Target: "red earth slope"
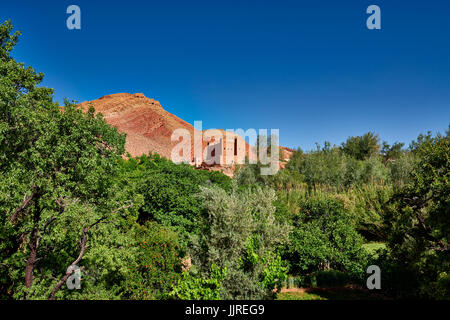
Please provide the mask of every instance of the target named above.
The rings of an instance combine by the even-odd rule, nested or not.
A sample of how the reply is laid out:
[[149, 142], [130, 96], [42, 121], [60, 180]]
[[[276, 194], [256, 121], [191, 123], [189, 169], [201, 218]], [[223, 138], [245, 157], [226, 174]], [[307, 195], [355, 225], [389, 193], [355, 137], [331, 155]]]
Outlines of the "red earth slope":
[[156, 100], [150, 99], [139, 93], [134, 94], [122, 93], [118, 93], [102, 97], [96, 100], [81, 103], [80, 106], [86, 110], [91, 103], [96, 111], [102, 113], [106, 121], [110, 124], [118, 128], [118, 131], [127, 133], [126, 144], [126, 149], [133, 157], [148, 153], [150, 150], [170, 159], [172, 147], [178, 142], [171, 142], [171, 137], [173, 130], [181, 128], [186, 129], [193, 135], [194, 129], [192, 125], [179, 118], [163, 109], [160, 103]]
[[[170, 159], [173, 147], [179, 143], [178, 141], [172, 142], [171, 137], [174, 130], [179, 129], [186, 129], [191, 135], [191, 162], [193, 159], [194, 127], [190, 124], [165, 110], [158, 101], [146, 97], [141, 93], [130, 94], [128, 93], [119, 93], [105, 96], [93, 101], [87, 101], [80, 104], [83, 110], [87, 110], [90, 104], [94, 107], [97, 113], [102, 113], [106, 121], [111, 125], [117, 127], [119, 131], [127, 133], [126, 142], [126, 151], [130, 153], [133, 158], [150, 152], [157, 153], [164, 157]], [[292, 154], [293, 150], [287, 148], [279, 147], [284, 159], [288, 160]], [[249, 153], [249, 145], [244, 141], [246, 157]], [[206, 140], [202, 144], [204, 149], [208, 144]], [[279, 166], [284, 166], [281, 162]], [[238, 136], [238, 139], [243, 139]]]

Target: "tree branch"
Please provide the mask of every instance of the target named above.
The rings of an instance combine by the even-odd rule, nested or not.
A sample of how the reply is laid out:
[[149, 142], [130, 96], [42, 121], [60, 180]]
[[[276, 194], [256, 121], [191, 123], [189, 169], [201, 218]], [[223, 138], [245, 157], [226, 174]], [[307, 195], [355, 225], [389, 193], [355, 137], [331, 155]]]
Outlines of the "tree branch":
[[24, 200], [21, 205], [20, 207], [15, 210], [10, 218], [10, 222], [13, 223], [14, 223], [16, 218], [19, 213], [27, 207], [30, 202], [38, 193], [37, 189], [36, 191], [36, 186], [32, 186], [31, 190], [33, 191], [31, 195], [27, 198], [28, 197], [24, 196]]
[[436, 251], [443, 251], [445, 252], [449, 250], [449, 247], [441, 240], [433, 236], [430, 231], [425, 224], [424, 220], [423, 219], [420, 215], [421, 214], [417, 213], [416, 216], [419, 222], [419, 226], [422, 234], [425, 238], [427, 240], [435, 243], [439, 246], [430, 248]]
[[[65, 211], [65, 207], [63, 206], [62, 206], [59, 212], [56, 216], [51, 216], [53, 217], [49, 218], [45, 225], [37, 242], [37, 244], [38, 246], [43, 237], [46, 232], [47, 228]], [[61, 203], [57, 200], [56, 202], [59, 204]]]
[[[80, 242], [81, 247], [80, 252], [76, 260], [72, 262], [72, 263], [68, 268], [66, 273], [56, 285], [53, 289], [49, 298], [49, 300], [53, 300], [56, 293], [62, 286], [67, 280], [73, 272], [73, 267], [80, 262], [85, 252], [87, 241], [87, 234], [91, 228], [108, 218], [109, 215], [104, 215], [86, 228], [82, 228], [82, 236]], [[126, 201], [129, 203], [111, 212], [112, 214], [116, 213], [121, 210], [133, 207], [134, 204], [130, 201]]]
[[56, 293], [67, 280], [73, 272], [73, 268], [76, 264], [80, 262], [84, 254], [87, 242], [86, 229], [82, 229], [82, 233], [81, 242], [80, 240], [81, 247], [79, 255], [76, 260], [72, 262], [72, 263], [68, 268], [66, 273], [57, 284], [53, 289], [49, 298], [49, 300], [54, 300], [54, 297]]

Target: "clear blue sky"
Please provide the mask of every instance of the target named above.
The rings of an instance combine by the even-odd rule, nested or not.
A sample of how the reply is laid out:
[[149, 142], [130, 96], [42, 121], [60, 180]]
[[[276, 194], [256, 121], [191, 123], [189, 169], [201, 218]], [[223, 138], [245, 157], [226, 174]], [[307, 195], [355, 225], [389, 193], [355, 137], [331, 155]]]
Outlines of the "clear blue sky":
[[[101, 1], [63, 0], [47, 1], [0, 1], [0, 20], [11, 19], [15, 27], [24, 33], [14, 53], [16, 59], [34, 67], [46, 75], [44, 85], [55, 88], [55, 100], [62, 102], [64, 97], [79, 101], [92, 100], [108, 94], [123, 92], [142, 93], [161, 102], [165, 109], [191, 123], [201, 119], [205, 128], [280, 128], [280, 144], [310, 150], [316, 142], [328, 141], [339, 144], [349, 136], [374, 131], [384, 140], [409, 142], [427, 130], [445, 132], [450, 121], [450, 0], [408, 1], [393, 0], [349, 1], [324, 0], [318, 1], [233, 1], [229, 0], [187, 1]], [[72, 4], [80, 5], [82, 13], [82, 30], [72, 32], [66, 28], [66, 8]], [[366, 8], [372, 4], [380, 5], [382, 30], [366, 29]]]

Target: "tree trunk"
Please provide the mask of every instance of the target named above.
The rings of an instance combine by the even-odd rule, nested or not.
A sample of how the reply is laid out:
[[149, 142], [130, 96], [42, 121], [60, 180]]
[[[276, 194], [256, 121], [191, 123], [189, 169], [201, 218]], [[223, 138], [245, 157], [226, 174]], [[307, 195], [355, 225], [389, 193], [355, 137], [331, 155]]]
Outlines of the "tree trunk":
[[30, 254], [28, 259], [27, 259], [25, 275], [25, 287], [30, 288], [32, 284], [33, 280], [33, 271], [37, 256], [37, 228], [35, 228], [32, 233], [30, 239]]
[[34, 228], [30, 236], [30, 241], [29, 245], [30, 249], [30, 253], [26, 263], [25, 278], [25, 285], [28, 289], [32, 286], [33, 280], [33, 273], [35, 264], [37, 260], [37, 251], [39, 242], [38, 237], [39, 225], [40, 215], [41, 211], [38, 203], [38, 199], [36, 199], [35, 202], [34, 223]]

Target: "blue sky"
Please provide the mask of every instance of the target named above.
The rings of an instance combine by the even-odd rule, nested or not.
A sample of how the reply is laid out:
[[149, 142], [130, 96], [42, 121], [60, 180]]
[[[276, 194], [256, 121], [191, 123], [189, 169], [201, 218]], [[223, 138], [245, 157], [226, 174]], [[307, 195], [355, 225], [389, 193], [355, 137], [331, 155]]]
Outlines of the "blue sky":
[[[413, 1], [351, 1], [322, 0], [318, 1], [231, 1], [171, 1], [95, 1], [70, 0], [40, 1], [23, 0], [19, 1], [1, 1], [0, 6], [0, 20], [11, 19], [16, 28], [24, 33], [13, 57], [46, 74], [44, 85], [55, 89], [55, 99], [61, 102], [66, 97], [80, 102], [119, 92], [142, 93], [161, 102], [165, 109], [191, 123], [201, 119], [205, 128], [276, 128], [280, 130], [280, 144], [310, 151], [316, 142], [328, 141], [339, 144], [348, 137], [371, 131], [378, 133], [382, 140], [409, 142], [428, 130], [444, 132], [450, 123], [450, 0]], [[80, 5], [82, 15], [82, 30], [66, 29], [66, 8], [72, 4]], [[373, 3], [381, 7], [381, 30], [367, 30], [365, 9]]]

